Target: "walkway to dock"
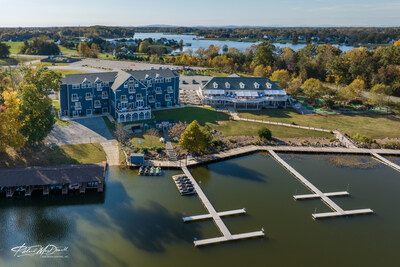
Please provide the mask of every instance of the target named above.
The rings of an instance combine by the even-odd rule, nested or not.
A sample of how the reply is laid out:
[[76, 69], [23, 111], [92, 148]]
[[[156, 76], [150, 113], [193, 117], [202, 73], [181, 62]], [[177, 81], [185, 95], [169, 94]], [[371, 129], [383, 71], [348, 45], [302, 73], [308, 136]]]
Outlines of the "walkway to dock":
[[274, 159], [275, 159], [297, 178], [301, 182], [311, 191], [315, 194], [311, 195], [295, 195], [294, 198], [299, 200], [300, 199], [315, 198], [319, 198], [331, 208], [335, 212], [322, 213], [312, 214], [312, 217], [315, 219], [330, 217], [334, 217], [351, 215], [362, 214], [366, 214], [373, 213], [373, 210], [369, 209], [364, 209], [345, 211], [329, 198], [333, 196], [339, 196], [348, 195], [349, 193], [345, 191], [345, 192], [324, 193], [322, 192], [304, 177], [293, 168], [281, 158], [272, 150], [269, 150], [269, 152]]
[[377, 160], [387, 165], [400, 172], [400, 166], [392, 162], [381, 156], [377, 153], [373, 152], [371, 152], [371, 155]]
[[259, 231], [248, 233], [232, 235], [222, 220], [220, 216], [225, 216], [237, 214], [241, 214], [246, 213], [244, 209], [240, 210], [218, 213], [214, 208], [204, 193], [191, 174], [187, 167], [182, 167], [182, 169], [185, 174], [190, 180], [194, 186], [197, 195], [209, 213], [209, 214], [194, 216], [184, 217], [182, 221], [187, 222], [202, 219], [212, 218], [219, 230], [223, 236], [221, 237], [199, 240], [195, 240], [194, 243], [195, 247], [230, 241], [249, 238], [258, 237], [264, 237], [264, 231]]

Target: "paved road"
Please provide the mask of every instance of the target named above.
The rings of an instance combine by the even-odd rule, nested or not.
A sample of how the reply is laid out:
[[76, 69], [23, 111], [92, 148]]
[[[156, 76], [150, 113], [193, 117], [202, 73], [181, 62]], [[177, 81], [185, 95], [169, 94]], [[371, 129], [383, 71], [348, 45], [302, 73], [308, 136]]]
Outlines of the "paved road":
[[100, 143], [106, 142], [110, 140], [114, 140], [114, 137], [110, 133], [104, 122], [104, 120], [100, 117], [95, 117], [91, 118], [87, 118], [75, 120], [71, 120], [69, 126], [64, 126], [56, 124], [45, 141], [51, 145], [63, 145], [70, 144], [93, 143], [95, 142]]
[[[139, 62], [116, 61], [108, 60], [102, 60], [88, 59], [81, 61], [72, 63], [67, 66], [52, 66], [48, 68], [52, 69], [67, 70], [72, 70], [86, 72], [96, 72], [113, 71], [117, 71], [122, 69], [139, 70], [148, 70], [154, 68], [154, 69], [163, 68], [179, 69], [181, 67], [179, 66], [164, 64], [158, 64]], [[193, 69], [205, 69], [198, 67], [193, 67]]]

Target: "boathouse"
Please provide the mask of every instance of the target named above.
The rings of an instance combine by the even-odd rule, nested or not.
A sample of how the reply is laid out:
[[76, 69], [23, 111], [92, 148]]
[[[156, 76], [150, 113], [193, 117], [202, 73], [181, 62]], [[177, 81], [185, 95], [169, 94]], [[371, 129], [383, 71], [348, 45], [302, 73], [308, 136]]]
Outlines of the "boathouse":
[[23, 192], [25, 196], [30, 196], [34, 190], [42, 190], [43, 195], [49, 195], [51, 189], [60, 189], [63, 195], [67, 195], [69, 190], [79, 190], [80, 193], [85, 193], [87, 188], [92, 188], [99, 192], [103, 192], [105, 179], [105, 175], [107, 164], [105, 163], [93, 164], [71, 165], [55, 166], [33, 167], [3, 168], [0, 169], [0, 188], [3, 193], [5, 191], [6, 197], [12, 197], [16, 191]]

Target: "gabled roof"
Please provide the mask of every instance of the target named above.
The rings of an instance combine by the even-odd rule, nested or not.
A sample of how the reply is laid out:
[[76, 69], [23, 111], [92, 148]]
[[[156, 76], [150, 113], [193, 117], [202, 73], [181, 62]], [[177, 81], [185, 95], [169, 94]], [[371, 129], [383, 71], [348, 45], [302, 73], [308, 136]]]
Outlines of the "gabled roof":
[[131, 77], [132, 76], [128, 73], [124, 71], [119, 71], [116, 76], [115, 80], [111, 88], [113, 90], [115, 90], [119, 88], [125, 81]]
[[[237, 90], [283, 90], [279, 87], [277, 82], [270, 81], [268, 78], [258, 77], [213, 77], [208, 83], [203, 86], [203, 89], [211, 90], [215, 89], [214, 83], [218, 84], [218, 89]], [[226, 83], [230, 83], [230, 88], [226, 88]], [[271, 88], [267, 88], [267, 83], [271, 83]], [[240, 85], [242, 82], [245, 86], [241, 89]], [[259, 88], [255, 88], [255, 83], [259, 84]]]
[[114, 81], [117, 74], [117, 72], [103, 72], [99, 73], [93, 73], [75, 74], [71, 74], [67, 75], [62, 79], [62, 83], [65, 84], [78, 84], [82, 83], [85, 79], [85, 78], [89, 81], [93, 83], [95, 82], [97, 78], [98, 78], [105, 82], [112, 82]]
[[152, 70], [143, 70], [127, 71], [127, 73], [128, 73], [137, 79], [142, 80], [146, 78], [146, 75], [154, 79], [157, 77], [157, 74], [165, 78], [168, 77], [174, 78], [179, 76], [178, 73], [170, 69], [156, 69]]

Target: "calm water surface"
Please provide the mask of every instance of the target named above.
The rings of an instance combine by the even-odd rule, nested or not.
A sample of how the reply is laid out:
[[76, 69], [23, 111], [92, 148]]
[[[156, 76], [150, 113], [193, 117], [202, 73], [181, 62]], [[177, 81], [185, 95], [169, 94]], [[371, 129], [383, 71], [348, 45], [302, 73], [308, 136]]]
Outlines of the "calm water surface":
[[[137, 39], [141, 39], [152, 38], [157, 40], [161, 38], [172, 39], [178, 41], [183, 40], [184, 43], [191, 43], [191, 46], [184, 46], [183, 51], [191, 49], [195, 52], [200, 47], [204, 48], [208, 48], [210, 45], [221, 46], [227, 45], [229, 48], [233, 47], [238, 49], [241, 51], [245, 51], [249, 47], [253, 45], [258, 44], [258, 42], [247, 42], [229, 41], [207, 40], [202, 40], [200, 39], [196, 40], [192, 40], [197, 36], [191, 35], [176, 35], [170, 34], [172, 35], [161, 33], [135, 33], [134, 38]], [[294, 45], [290, 43], [283, 44], [279, 43], [274, 43], [274, 46], [282, 48], [289, 47], [296, 51], [304, 47], [306, 44], [296, 44]], [[345, 52], [354, 48], [353, 46], [335, 45], [340, 48], [344, 52]]]
[[[192, 169], [193, 174], [218, 212], [246, 207], [248, 214], [223, 219], [233, 234], [265, 229], [266, 239], [248, 240], [202, 248], [193, 248], [193, 238], [212, 238], [220, 235], [212, 220], [186, 224], [182, 224], [182, 214], [190, 215], [203, 214], [205, 210], [196, 196], [188, 197], [180, 196], [170, 176], [181, 173], [177, 171], [167, 171], [163, 177], [138, 177], [135, 171], [111, 168], [107, 176], [106, 193], [67, 197], [0, 200], [0, 266], [245, 266], [400, 266], [400, 226], [400, 212], [396, 204], [400, 203], [400, 173], [368, 157], [350, 157], [319, 155], [296, 155], [282, 154], [283, 158], [324, 192], [342, 191], [348, 188], [352, 196], [334, 199], [343, 209], [372, 208], [376, 214], [370, 215], [314, 221], [311, 217], [312, 212], [326, 212], [331, 211], [319, 200], [294, 201], [292, 197], [295, 193], [310, 193], [307, 189], [267, 154], [260, 153]], [[46, 245], [69, 246], [68, 259], [45, 259], [37, 257], [15, 258], [10, 249], [24, 243], [28, 245]], [[398, 162], [399, 158], [390, 158]]]

